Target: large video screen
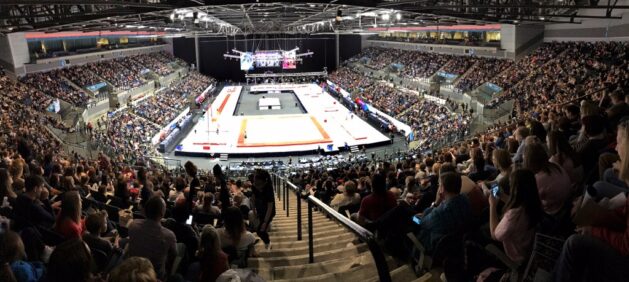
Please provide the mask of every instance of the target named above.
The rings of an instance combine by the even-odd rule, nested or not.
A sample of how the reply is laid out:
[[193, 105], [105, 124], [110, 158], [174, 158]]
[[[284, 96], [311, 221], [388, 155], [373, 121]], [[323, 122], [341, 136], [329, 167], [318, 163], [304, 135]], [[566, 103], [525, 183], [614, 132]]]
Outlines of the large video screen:
[[296, 51], [292, 50], [294, 51], [291, 51], [283, 52], [283, 56], [282, 67], [284, 69], [296, 69]]
[[280, 67], [280, 66], [282, 59], [282, 54], [278, 51], [259, 51], [255, 52], [255, 58], [256, 66], [259, 67], [265, 68], [270, 67]]
[[254, 57], [252, 53], [250, 52], [244, 52], [240, 54], [240, 66], [241, 70], [245, 71], [249, 71], [254, 69]]

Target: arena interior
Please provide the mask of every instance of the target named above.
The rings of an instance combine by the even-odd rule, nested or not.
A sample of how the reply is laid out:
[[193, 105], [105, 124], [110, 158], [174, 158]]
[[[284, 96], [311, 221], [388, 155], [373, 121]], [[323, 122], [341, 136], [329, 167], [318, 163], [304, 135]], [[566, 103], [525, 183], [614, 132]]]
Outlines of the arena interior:
[[629, 21], [629, 0], [433, 1], [397, 0], [272, 1], [172, 0], [62, 0], [0, 1], [0, 282], [315, 281], [629, 281]]

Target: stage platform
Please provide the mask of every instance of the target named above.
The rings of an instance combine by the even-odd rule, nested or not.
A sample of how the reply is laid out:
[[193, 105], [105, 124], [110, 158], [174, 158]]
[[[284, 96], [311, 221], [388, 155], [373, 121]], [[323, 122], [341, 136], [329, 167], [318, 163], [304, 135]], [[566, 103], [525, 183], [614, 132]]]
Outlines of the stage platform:
[[[188, 156], [216, 156], [227, 153], [231, 157], [272, 156], [312, 154], [320, 147], [327, 152], [335, 152], [344, 147], [357, 145], [369, 147], [391, 143], [389, 138], [353, 114], [316, 84], [262, 84], [245, 89], [241, 86], [227, 86], [220, 92], [207, 113], [203, 116], [175, 150], [175, 155]], [[240, 99], [240, 95], [249, 91], [275, 93], [271, 96], [282, 95], [293, 95], [306, 113], [295, 113], [291, 111], [284, 113], [280, 110], [272, 110], [263, 115], [234, 113], [237, 106], [244, 107], [245, 99]], [[275, 94], [279, 91], [287, 91], [280, 94]], [[257, 103], [252, 100], [246, 103]]]

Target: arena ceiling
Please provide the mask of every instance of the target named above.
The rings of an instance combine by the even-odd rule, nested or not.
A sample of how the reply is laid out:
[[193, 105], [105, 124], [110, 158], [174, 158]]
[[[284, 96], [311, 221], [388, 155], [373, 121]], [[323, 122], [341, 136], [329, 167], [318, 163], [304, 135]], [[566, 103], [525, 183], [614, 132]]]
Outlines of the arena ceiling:
[[[371, 1], [367, 0], [299, 1], [286, 1], [282, 2], [259, 0], [255, 1], [181, 0], [32, 0], [24, 1], [2, 0], [0, 4], [0, 33], [20, 31], [115, 31], [124, 30], [155, 31], [171, 33], [197, 32], [203, 34], [276, 33], [310, 33], [335, 31], [348, 32], [363, 32], [375, 27], [425, 26], [436, 25], [474, 25], [492, 23], [504, 23], [521, 24], [533, 22], [540, 23], [578, 23], [584, 18], [621, 18], [615, 15], [614, 10], [629, 10], [629, 6], [617, 5], [618, 0], [540, 0], [393, 0]], [[579, 11], [589, 11], [582, 15]]]

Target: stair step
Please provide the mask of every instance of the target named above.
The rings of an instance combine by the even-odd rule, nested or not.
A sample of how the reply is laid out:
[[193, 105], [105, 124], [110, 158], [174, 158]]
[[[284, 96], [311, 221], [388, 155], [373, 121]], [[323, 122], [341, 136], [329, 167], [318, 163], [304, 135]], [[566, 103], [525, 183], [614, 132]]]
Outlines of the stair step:
[[[403, 266], [397, 268], [391, 271], [390, 270], [391, 280], [394, 282], [406, 282], [415, 280], [417, 277], [411, 267], [407, 265], [403, 265]], [[375, 277], [373, 278], [365, 281], [370, 282], [379, 282], [379, 277]]]
[[[353, 234], [348, 232], [348, 233], [340, 235], [326, 236], [314, 237], [313, 242], [315, 246], [318, 245], [331, 242], [330, 240], [338, 241], [343, 240], [353, 240], [357, 237]], [[272, 242], [272, 249], [282, 249], [291, 248], [308, 247], [308, 236], [306, 232], [302, 240], [303, 241]]]
[[[339, 235], [348, 233], [348, 231], [343, 228], [339, 227], [337, 230], [329, 231], [318, 231], [318, 232], [313, 230], [313, 236], [316, 238], [320, 236], [324, 236]], [[270, 237], [272, 241], [276, 241], [297, 240], [297, 236], [296, 231], [295, 233], [287, 235], [270, 235]], [[308, 236], [307, 233], [304, 234], [302, 229], [302, 238]]]
[[[290, 248], [281, 249], [273, 247], [271, 250], [261, 250], [257, 252], [260, 257], [273, 257], [288, 256], [301, 255], [308, 254], [309, 248], [306, 244], [306, 246]], [[358, 240], [354, 238], [355, 239], [339, 240], [335, 240], [334, 242], [326, 243], [315, 245], [313, 247], [315, 253], [328, 251], [343, 248], [350, 244], [354, 244], [354, 242], [358, 242]], [[307, 240], [307, 236], [301, 240]], [[264, 247], [259, 247], [262, 249]]]
[[[301, 265], [308, 264], [309, 260], [309, 255], [299, 255], [297, 256], [293, 256], [269, 258], [250, 258], [248, 261], [248, 266], [254, 268], [274, 267], [281, 266]], [[368, 250], [367, 244], [361, 244], [332, 251], [328, 251], [315, 254], [314, 259], [317, 261], [324, 261], [337, 258], [350, 258]]]
[[[320, 276], [336, 272], [343, 272], [361, 266], [369, 265], [375, 269], [375, 266], [371, 254], [367, 252], [356, 257], [348, 259], [349, 258], [340, 258], [317, 263], [302, 265], [304, 266], [294, 266], [276, 267], [271, 269], [272, 277], [277, 280], [282, 279], [300, 279]], [[391, 257], [387, 257], [387, 262], [390, 269], [394, 269], [396, 266], [395, 260]], [[367, 277], [360, 279], [340, 279], [335, 281], [358, 281], [366, 279]]]
[[[329, 231], [333, 231], [339, 229], [343, 229], [344, 227], [340, 225], [336, 224], [328, 224], [324, 225], [318, 225], [312, 229], [316, 232]], [[280, 235], [278, 236], [287, 235], [291, 235], [296, 234], [296, 222], [291, 228], [283, 229], [278, 230], [276, 227], [276, 229], [269, 232], [270, 235]], [[306, 232], [307, 232], [307, 225], [303, 226], [302, 227], [302, 234]]]
[[[297, 221], [293, 223], [279, 223], [281, 224], [273, 223], [271, 225], [271, 230], [269, 231], [276, 232], [296, 232], [297, 225]], [[313, 222], [313, 228], [315, 231], [320, 229], [318, 228], [324, 228], [340, 226], [335, 222], [333, 221], [327, 221], [325, 222]], [[302, 221], [302, 231], [307, 230], [308, 226], [308, 222], [306, 221]]]
[[293, 279], [272, 280], [275, 281], [289, 282], [308, 281], [333, 282], [340, 281], [359, 281], [370, 278], [377, 274], [377, 270], [374, 264], [361, 265], [342, 271], [336, 271], [325, 274], [318, 275], [314, 276], [309, 276]]

